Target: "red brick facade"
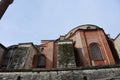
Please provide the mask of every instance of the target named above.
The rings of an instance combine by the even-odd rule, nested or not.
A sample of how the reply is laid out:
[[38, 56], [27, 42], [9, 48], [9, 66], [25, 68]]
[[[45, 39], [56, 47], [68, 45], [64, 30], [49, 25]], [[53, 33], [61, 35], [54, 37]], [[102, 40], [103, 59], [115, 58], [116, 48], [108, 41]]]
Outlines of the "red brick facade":
[[[75, 43], [74, 47], [78, 48], [81, 47], [76, 45], [80, 44], [79, 42], [80, 40], [82, 44], [82, 49], [83, 53], [79, 53], [80, 57], [78, 58], [85, 58], [81, 60], [82, 62], [82, 64], [80, 63], [81, 66], [88, 66], [92, 65], [90, 66], [103, 65], [113, 64], [115, 63], [113, 58], [112, 53], [110, 49], [104, 33], [102, 29], [97, 29], [93, 30], [80, 30], [76, 31], [76, 34], [75, 34], [68, 39], [73, 39], [71, 40], [75, 41]], [[93, 61], [91, 58], [91, 54], [89, 48], [89, 47], [91, 43], [97, 43], [100, 47], [102, 54], [103, 60]], [[81, 40], [79, 38], [81, 35]], [[84, 55], [81, 55], [82, 54]]]
[[40, 46], [41, 49], [45, 49], [43, 51], [43, 53], [46, 57], [46, 68], [53, 68], [53, 59], [54, 53], [53, 55], [54, 51], [54, 41], [52, 40], [42, 40], [42, 46]]
[[[83, 26], [79, 26], [73, 29], [64, 36], [63, 36], [60, 38], [54, 41], [52, 41], [46, 40], [46, 44], [45, 41], [41, 41], [44, 43], [44, 53], [47, 59], [46, 66], [46, 68], [50, 68], [57, 67], [57, 53], [58, 55], [57, 49], [58, 45], [58, 41], [67, 40], [72, 40], [73, 42], [73, 46], [75, 50], [75, 54], [77, 59], [76, 60], [76, 66], [93, 66], [104, 65], [115, 64], [115, 60], [114, 59], [111, 51], [107, 41], [106, 34], [105, 34], [103, 29], [98, 27], [94, 25], [81, 25]], [[101, 53], [102, 59], [98, 60], [93, 60], [92, 57], [90, 49], [90, 45], [93, 43], [97, 44], [99, 48]], [[93, 57], [97, 57], [95, 56], [93, 55]]]

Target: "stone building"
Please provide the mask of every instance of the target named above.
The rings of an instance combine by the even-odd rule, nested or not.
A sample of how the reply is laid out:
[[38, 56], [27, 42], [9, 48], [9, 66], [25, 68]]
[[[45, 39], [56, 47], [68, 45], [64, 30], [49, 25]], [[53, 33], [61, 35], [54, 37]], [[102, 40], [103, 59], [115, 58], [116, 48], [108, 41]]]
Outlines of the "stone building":
[[120, 33], [114, 40], [115, 49], [117, 50], [118, 56], [120, 60]]
[[32, 60], [36, 58], [33, 58], [38, 55], [39, 55], [39, 51], [38, 50], [33, 44], [34, 43], [20, 43], [22, 44], [15, 45], [8, 47], [7, 53], [4, 57], [4, 62], [5, 60], [4, 64], [5, 63], [7, 69], [29, 69], [33, 67], [34, 67], [35, 63], [36, 62], [32, 62], [36, 60]]
[[[105, 33], [103, 29], [95, 25], [87, 24], [86, 25], [82, 25], [75, 28], [70, 31], [66, 34], [59, 37], [58, 39], [54, 40], [41, 40], [41, 44], [39, 45], [35, 45], [32, 43], [24, 43], [16, 45], [11, 46], [7, 48], [7, 54], [5, 54], [4, 59], [4, 63], [3, 61], [4, 67], [5, 65], [7, 69], [21, 69], [40, 68], [65, 68], [85, 66], [96, 66], [107, 65], [118, 64], [119, 62], [119, 60], [117, 52], [114, 46], [114, 44], [113, 39], [112, 39], [106, 34]], [[116, 39], [117, 41], [117, 38]]]
[[0, 67], [3, 67], [4, 62], [2, 61], [4, 61], [3, 58], [6, 53], [7, 49], [6, 47], [1, 44], [0, 45]]

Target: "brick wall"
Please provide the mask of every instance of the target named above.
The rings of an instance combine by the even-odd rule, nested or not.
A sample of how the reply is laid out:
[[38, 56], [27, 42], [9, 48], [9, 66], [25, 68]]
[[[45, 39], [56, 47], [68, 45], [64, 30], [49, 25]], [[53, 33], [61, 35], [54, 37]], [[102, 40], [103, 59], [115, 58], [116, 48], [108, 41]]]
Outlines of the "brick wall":
[[53, 68], [53, 59], [54, 47], [54, 42], [52, 41], [50, 42], [48, 42], [48, 43], [43, 46], [45, 46], [44, 49], [44, 53], [46, 57], [46, 68]]
[[[98, 65], [102, 65], [115, 64], [115, 62], [111, 51], [109, 46], [105, 35], [103, 30], [101, 29], [96, 29], [94, 30], [77, 30], [72, 36], [67, 39], [73, 40], [73, 42], [75, 42], [74, 46], [77, 50], [77, 53], [79, 57], [80, 61], [80, 66], [88, 66], [92, 65], [93, 66]], [[103, 59], [104, 60], [98, 61], [94, 61], [91, 59], [91, 55], [90, 50], [89, 48], [91, 43], [97, 43], [100, 47], [102, 53]]]

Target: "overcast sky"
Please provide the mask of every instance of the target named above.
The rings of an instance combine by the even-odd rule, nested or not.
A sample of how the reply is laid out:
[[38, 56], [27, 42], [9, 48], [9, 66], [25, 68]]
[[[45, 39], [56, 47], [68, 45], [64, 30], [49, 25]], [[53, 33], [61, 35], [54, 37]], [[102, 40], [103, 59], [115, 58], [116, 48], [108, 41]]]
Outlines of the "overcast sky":
[[80, 25], [89, 24], [93, 24], [98, 26], [104, 29], [105, 31], [105, 33], [110, 34], [112, 38], [114, 38], [119, 34], [120, 30], [120, 0], [14, 0], [13, 4], [9, 6], [9, 7], [6, 12], [2, 18], [0, 22], [0, 43], [1, 43], [6, 46], [8, 46], [20, 43], [28, 42], [32, 42], [35, 44], [40, 44], [40, 41], [43, 40], [55, 39], [59, 38], [60, 35], [64, 35], [70, 31], [72, 29]]

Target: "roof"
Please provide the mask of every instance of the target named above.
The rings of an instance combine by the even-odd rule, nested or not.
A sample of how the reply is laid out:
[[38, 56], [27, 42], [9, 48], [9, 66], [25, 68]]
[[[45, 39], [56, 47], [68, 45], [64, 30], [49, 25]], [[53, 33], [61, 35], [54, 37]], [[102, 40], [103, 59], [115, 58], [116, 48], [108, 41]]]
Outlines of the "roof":
[[7, 49], [5, 46], [0, 43], [0, 46], [5, 49]]
[[74, 28], [65, 35], [65, 38], [69, 38], [68, 37], [79, 29], [82, 30], [90, 30], [101, 29], [103, 29], [95, 25], [89, 24], [84, 24], [86, 25], [81, 25]]
[[120, 33], [119, 33], [114, 40], [116, 40], [120, 35]]

